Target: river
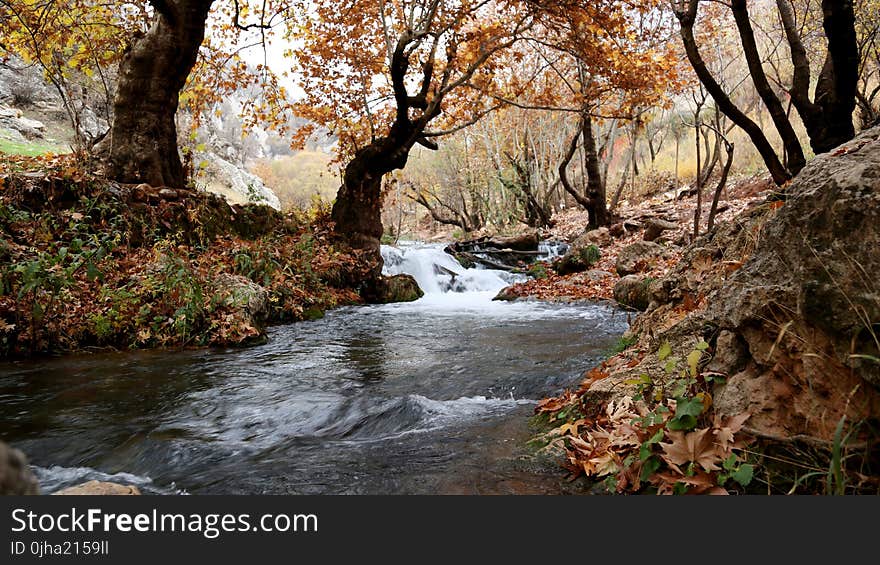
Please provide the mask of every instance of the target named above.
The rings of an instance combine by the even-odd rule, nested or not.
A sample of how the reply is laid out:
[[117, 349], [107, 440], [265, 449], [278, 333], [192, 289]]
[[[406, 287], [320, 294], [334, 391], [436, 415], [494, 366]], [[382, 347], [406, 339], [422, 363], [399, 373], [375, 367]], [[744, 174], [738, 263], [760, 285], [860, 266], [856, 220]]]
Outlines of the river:
[[339, 308], [318, 320], [271, 328], [267, 344], [245, 349], [208, 349], [107, 353], [0, 364], [0, 427], [3, 439], [28, 454], [45, 493], [93, 478], [131, 484], [153, 494], [494, 493], [557, 493], [566, 489], [558, 469], [533, 467], [520, 457], [529, 434], [528, 419], [538, 399], [576, 385], [583, 370], [599, 361], [626, 328], [626, 315], [610, 306], [598, 304], [565, 305], [534, 302], [494, 302], [490, 299], [513, 278], [500, 271], [465, 269], [435, 246], [384, 247], [387, 273], [413, 273], [427, 295], [413, 303]]

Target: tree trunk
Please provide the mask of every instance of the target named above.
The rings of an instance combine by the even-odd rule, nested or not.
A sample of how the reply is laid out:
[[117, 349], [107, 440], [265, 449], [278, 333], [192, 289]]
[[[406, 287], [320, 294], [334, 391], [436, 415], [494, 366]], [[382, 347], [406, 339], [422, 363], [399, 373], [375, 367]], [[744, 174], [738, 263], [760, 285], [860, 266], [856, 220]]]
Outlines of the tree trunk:
[[711, 232], [714, 226], [714, 222], [721, 194], [727, 183], [727, 181], [732, 164], [734, 152], [734, 145], [725, 140], [726, 160], [717, 186], [714, 193], [708, 217], [708, 225], [707, 230]]
[[699, 231], [701, 211], [702, 201], [701, 166], [700, 139], [701, 124], [699, 118], [700, 108], [699, 105], [695, 114], [696, 168], [695, 182], [696, 184], [696, 194], [697, 198], [696, 207], [694, 215], [694, 227], [693, 234], [694, 238], [699, 237]]
[[765, 74], [749, 16], [746, 0], [732, 0], [731, 7], [741, 40], [750, 75], [757, 92], [763, 101], [782, 140], [787, 158], [787, 169], [795, 176], [807, 163], [798, 137], [779, 99], [773, 90]]
[[817, 82], [814, 99], [822, 107], [826, 126], [822, 135], [813, 146], [816, 153], [826, 152], [853, 138], [855, 133], [852, 117], [855, 110], [859, 63], [859, 55], [855, 25], [853, 0], [822, 0], [823, 26], [828, 42], [828, 55]]
[[180, 93], [196, 61], [199, 48], [204, 38], [207, 15], [214, 0], [152, 0], [155, 11], [151, 27], [145, 35], [135, 38], [120, 64], [117, 91], [114, 103], [114, 117], [109, 134], [98, 146], [97, 151], [104, 154], [107, 175], [118, 181], [128, 183], [147, 183], [154, 186], [186, 187], [186, 180], [178, 149], [175, 119]]
[[569, 146], [558, 167], [558, 172], [561, 184], [567, 193], [572, 196], [577, 203], [586, 210], [589, 210], [591, 206], [590, 200], [576, 190], [569, 180], [567, 172], [567, 168], [578, 148], [578, 143], [581, 133], [580, 131], [576, 131], [572, 137]]
[[630, 168], [628, 163], [627, 166], [624, 170], [622, 177], [615, 191], [608, 209], [613, 212], [616, 208], [619, 202], [622, 195], [623, 190], [628, 182], [628, 179]]
[[759, 126], [737, 107], [712, 75], [699, 52], [698, 46], [694, 36], [693, 29], [696, 18], [698, 0], [688, 0], [687, 10], [683, 11], [676, 9], [675, 14], [680, 23], [680, 32], [688, 59], [700, 81], [715, 101], [720, 110], [726, 115], [738, 126], [745, 131], [760, 154], [774, 181], [777, 185], [781, 185], [790, 180], [791, 176], [787, 169], [783, 166], [777, 154]]
[[680, 137], [676, 131], [675, 138], [675, 175], [676, 181], [679, 181], [680, 176], [679, 169], [679, 163], [680, 159], [679, 155], [680, 151]]
[[593, 229], [607, 225], [609, 220], [606, 198], [606, 186], [600, 170], [600, 163], [596, 146], [596, 141], [592, 125], [592, 117], [586, 113], [582, 116], [582, 132], [584, 143], [585, 158], [587, 178], [587, 188], [589, 227]]
[[822, 0], [823, 24], [828, 43], [826, 58], [815, 88], [813, 100], [809, 99], [810, 71], [809, 60], [789, 0], [777, 0], [777, 6], [790, 49], [793, 67], [792, 85], [790, 92], [793, 104], [801, 117], [810, 139], [811, 146], [816, 154], [826, 152], [854, 137], [855, 133], [852, 117], [854, 111], [858, 79], [859, 57], [852, 0]]

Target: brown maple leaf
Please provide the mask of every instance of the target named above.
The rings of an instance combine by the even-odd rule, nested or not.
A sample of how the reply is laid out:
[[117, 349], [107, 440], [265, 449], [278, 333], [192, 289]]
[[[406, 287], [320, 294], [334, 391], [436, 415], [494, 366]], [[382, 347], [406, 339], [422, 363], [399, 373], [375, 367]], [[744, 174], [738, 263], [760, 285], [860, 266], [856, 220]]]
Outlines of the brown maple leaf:
[[729, 455], [731, 448], [734, 447], [734, 435], [741, 430], [745, 422], [752, 414], [746, 412], [723, 420], [716, 415], [714, 426], [714, 435], [717, 446], [721, 451], [723, 455]]
[[655, 473], [649, 480], [658, 487], [658, 494], [673, 494], [675, 483], [681, 483], [687, 485], [688, 489], [687, 494], [728, 495], [727, 490], [717, 484], [717, 482], [711, 474], [699, 470], [692, 476], [687, 476], [669, 472], [659, 473]]
[[717, 464], [722, 459], [714, 442], [714, 437], [709, 428], [705, 428], [688, 433], [671, 431], [667, 433], [672, 442], [659, 444], [664, 452], [661, 456], [667, 463], [677, 471], [681, 472], [679, 466], [688, 463], [695, 463], [701, 466], [705, 471], [716, 471], [720, 469]]

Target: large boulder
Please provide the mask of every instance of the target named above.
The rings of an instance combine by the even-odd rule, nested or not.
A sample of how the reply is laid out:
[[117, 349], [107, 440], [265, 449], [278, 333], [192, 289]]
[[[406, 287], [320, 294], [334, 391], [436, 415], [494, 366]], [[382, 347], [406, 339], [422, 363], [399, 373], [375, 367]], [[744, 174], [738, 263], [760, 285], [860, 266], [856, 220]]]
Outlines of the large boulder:
[[592, 244], [601, 247], [611, 244], [613, 238], [607, 227], [601, 227], [586, 231], [575, 239], [572, 243], [572, 246], [577, 247], [584, 247]]
[[16, 132], [27, 139], [40, 139], [44, 137], [46, 129], [46, 125], [38, 120], [25, 117], [20, 110], [0, 105], [0, 129], [8, 130]]
[[613, 296], [615, 300], [622, 305], [643, 311], [647, 309], [650, 301], [649, 290], [650, 283], [654, 280], [649, 277], [635, 275], [627, 275], [618, 280], [613, 289]]
[[664, 255], [665, 251], [663, 247], [657, 243], [646, 241], [640, 241], [623, 248], [618, 255], [615, 267], [618, 275], [623, 276], [641, 272], [647, 270], [660, 258]]
[[880, 408], [880, 345], [877, 338], [880, 322], [880, 208], [880, 127], [865, 131], [854, 140], [829, 153], [814, 158], [786, 189], [786, 201], [755, 202], [735, 219], [696, 239], [666, 277], [649, 285], [651, 302], [647, 311], [634, 320], [629, 331], [638, 337], [638, 347], [609, 360], [605, 368], [609, 376], [590, 384], [586, 391], [593, 402], [635, 393], [632, 381], [647, 373], [658, 383], [669, 378], [658, 354], [638, 355], [669, 346], [673, 357], [684, 359], [700, 340], [709, 344], [701, 363], [702, 369], [727, 379], [712, 390], [715, 414], [721, 418], [748, 413], [746, 431], [755, 436], [831, 446], [839, 423], [861, 434], [875, 428]]
[[35, 495], [40, 493], [38, 483], [28, 465], [27, 459], [21, 451], [15, 449], [0, 441], [0, 495]]
[[877, 337], [880, 320], [880, 200], [880, 128], [872, 128], [836, 150], [813, 159], [786, 190], [787, 199], [774, 218], [764, 225], [756, 252], [731, 278], [710, 306], [708, 318], [721, 329], [736, 336], [736, 343], [746, 346], [752, 359], [743, 367], [724, 367], [731, 375], [725, 388], [716, 396], [716, 407], [721, 414], [750, 411], [753, 425], [781, 435], [801, 433], [830, 439], [839, 420], [845, 415], [850, 422], [877, 416], [880, 405], [880, 342]]

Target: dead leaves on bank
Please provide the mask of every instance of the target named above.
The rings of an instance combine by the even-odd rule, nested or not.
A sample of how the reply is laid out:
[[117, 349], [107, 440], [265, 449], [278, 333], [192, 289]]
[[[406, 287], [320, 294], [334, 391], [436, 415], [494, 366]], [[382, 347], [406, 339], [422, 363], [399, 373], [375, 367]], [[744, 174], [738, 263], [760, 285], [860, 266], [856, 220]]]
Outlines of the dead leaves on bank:
[[750, 415], [746, 413], [727, 419], [715, 418], [709, 426], [686, 431], [669, 430], [666, 426], [676, 413], [675, 400], [668, 399], [663, 410], [649, 409], [643, 401], [624, 396], [604, 403], [604, 410], [595, 417], [582, 416], [584, 410], [577, 395], [567, 391], [563, 396], [542, 401], [535, 410], [540, 414], [555, 414], [561, 412], [575, 414], [550, 432], [551, 442], [561, 446], [566, 454], [563, 465], [570, 473], [571, 481], [580, 476], [603, 480], [617, 492], [639, 493], [651, 489], [658, 494], [728, 494], [728, 488], [747, 485], [753, 473], [752, 466], [745, 462], [741, 454], [749, 439], [741, 434], [742, 427]]

